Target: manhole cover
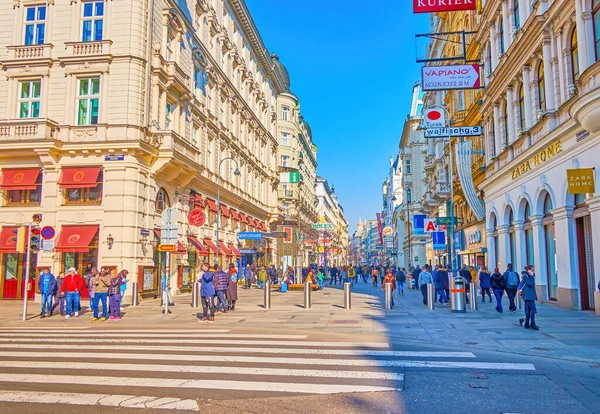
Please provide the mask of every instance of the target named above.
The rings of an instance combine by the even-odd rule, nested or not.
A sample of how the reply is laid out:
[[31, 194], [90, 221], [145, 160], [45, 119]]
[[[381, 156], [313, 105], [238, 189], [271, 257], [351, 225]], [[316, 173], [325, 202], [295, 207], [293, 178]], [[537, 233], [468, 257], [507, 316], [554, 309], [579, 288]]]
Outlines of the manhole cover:
[[335, 320], [330, 322], [337, 324], [357, 324], [360, 322], [356, 320]]

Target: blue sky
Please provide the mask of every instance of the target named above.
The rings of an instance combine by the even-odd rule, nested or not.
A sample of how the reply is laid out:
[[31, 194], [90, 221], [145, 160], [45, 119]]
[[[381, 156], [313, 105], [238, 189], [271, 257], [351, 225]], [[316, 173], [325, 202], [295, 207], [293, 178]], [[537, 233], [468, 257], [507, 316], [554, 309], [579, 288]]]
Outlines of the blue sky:
[[403, 122], [409, 111], [412, 87], [420, 75], [420, 66], [415, 63], [415, 34], [428, 32], [428, 16], [412, 14], [412, 2], [407, 0], [394, 1], [372, 0], [368, 2], [352, 0], [305, 0], [299, 1], [245, 0], [268, 50], [277, 54], [290, 73], [292, 90], [300, 99], [302, 113], [311, 126], [314, 140], [318, 147], [318, 174], [334, 185], [352, 230], [359, 217], [375, 219], [375, 213], [382, 209], [381, 186], [388, 172], [390, 155], [397, 153]]

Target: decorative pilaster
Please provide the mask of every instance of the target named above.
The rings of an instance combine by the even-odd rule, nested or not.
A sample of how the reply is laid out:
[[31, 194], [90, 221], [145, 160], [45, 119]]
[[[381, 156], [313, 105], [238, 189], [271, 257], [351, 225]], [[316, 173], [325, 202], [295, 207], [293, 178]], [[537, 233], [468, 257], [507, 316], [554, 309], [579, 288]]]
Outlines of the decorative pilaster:
[[525, 131], [532, 127], [532, 96], [530, 82], [530, 65], [524, 65], [522, 70], [523, 82], [524, 99], [525, 119]]
[[508, 262], [510, 247], [508, 233], [508, 225], [497, 226], [498, 236], [498, 258], [496, 258], [496, 267], [503, 270]]
[[544, 81], [546, 100], [546, 112], [553, 112], [556, 108], [555, 98], [554, 83], [554, 74], [551, 61], [552, 60], [551, 45], [551, 40], [550, 36], [544, 36], [543, 43], [543, 51], [544, 77]]
[[533, 237], [533, 251], [534, 263], [530, 263], [535, 267], [536, 279], [536, 288], [539, 300], [544, 300], [548, 299], [547, 288], [549, 278], [546, 253], [545, 239], [544, 230], [542, 224], [543, 215], [539, 214], [537, 215], [533, 215], [529, 217], [532, 225]]
[[512, 86], [507, 86], [507, 103], [506, 107], [507, 111], [507, 123], [508, 129], [506, 139], [507, 140], [506, 144], [508, 145], [514, 142], [516, 138], [515, 130], [516, 126], [514, 112], [514, 95]]
[[557, 293], [556, 295], [559, 305], [564, 308], [573, 309], [580, 309], [579, 299], [577, 293], [579, 285], [578, 249], [577, 242], [575, 221], [573, 218], [573, 207], [563, 207], [552, 210], [556, 235], [560, 235], [560, 237], [555, 237], [556, 265], [557, 279]]

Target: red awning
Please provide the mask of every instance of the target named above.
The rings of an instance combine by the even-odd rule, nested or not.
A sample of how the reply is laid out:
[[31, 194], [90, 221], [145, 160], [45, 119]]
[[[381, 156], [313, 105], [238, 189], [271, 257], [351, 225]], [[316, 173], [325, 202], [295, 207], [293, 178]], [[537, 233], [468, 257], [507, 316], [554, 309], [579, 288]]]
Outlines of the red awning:
[[101, 170], [98, 166], [94, 168], [63, 168], [61, 174], [59, 181], [59, 186], [63, 188], [92, 188], [98, 186], [98, 178]]
[[17, 247], [16, 240], [12, 238], [17, 236], [14, 231], [18, 229], [18, 227], [3, 227], [0, 233], [0, 253], [17, 253], [16, 248]]
[[243, 223], [247, 224], [249, 223], [248, 220], [247, 216], [243, 213], [241, 213], [239, 214], [241, 219]]
[[179, 241], [177, 243], [177, 251], [172, 253], [176, 254], [187, 254], [187, 250], [183, 244]]
[[221, 213], [224, 217], [228, 218], [230, 217], [230, 213], [228, 208], [224, 205], [220, 204]]
[[207, 198], [206, 201], [211, 211], [215, 213], [219, 211], [218, 210], [216, 204], [214, 200], [210, 199]]
[[188, 237], [189, 242], [195, 247], [199, 256], [208, 256], [209, 254], [208, 250], [206, 248], [199, 240], [194, 237]]
[[238, 212], [236, 210], [232, 209], [230, 209], [230, 212], [233, 220], [238, 221], [239, 221], [240, 218]]
[[261, 222], [261, 227], [263, 231], [267, 232], [268, 230], [268, 229], [265, 222]]
[[220, 241], [219, 242], [219, 253], [222, 255], [228, 256], [232, 256], [232, 254], [230, 250], [227, 247], [224, 242]]
[[228, 246], [234, 256], [235, 255], [237, 257], [242, 257], [241, 253], [238, 250], [232, 243], [229, 243]]
[[98, 231], [98, 226], [64, 226], [61, 230], [58, 236], [54, 250], [56, 252], [82, 252], [86, 253], [89, 252], [89, 246], [92, 240]]
[[194, 194], [193, 204], [197, 207], [201, 209], [204, 209], [206, 206], [204, 202], [202, 195], [198, 194]]
[[204, 241], [205, 244], [209, 247], [210, 251], [214, 254], [216, 254], [216, 247], [214, 243], [213, 243], [211, 239], [205, 238]]
[[154, 233], [157, 238], [160, 239], [161, 239], [161, 229], [154, 229]]
[[248, 217], [249, 225], [252, 227], [257, 227], [257, 225], [255, 221], [252, 217]]
[[40, 171], [39, 169], [26, 169], [22, 170], [4, 170], [2, 173], [2, 177], [0, 183], [0, 190], [35, 190], [37, 187], [36, 183], [37, 183], [39, 177]]

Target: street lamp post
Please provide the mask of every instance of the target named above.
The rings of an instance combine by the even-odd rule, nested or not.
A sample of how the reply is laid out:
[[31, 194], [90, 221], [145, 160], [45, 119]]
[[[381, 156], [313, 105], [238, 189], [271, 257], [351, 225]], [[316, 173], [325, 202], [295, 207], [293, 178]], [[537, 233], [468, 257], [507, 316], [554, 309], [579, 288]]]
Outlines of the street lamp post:
[[224, 161], [229, 160], [234, 161], [236, 168], [233, 174], [237, 176], [241, 174], [238, 167], [238, 163], [233, 157], [227, 157], [222, 159], [219, 163], [218, 167], [217, 192], [217, 202], [216, 207], [217, 205], [216, 220], [215, 219], [216, 227], [216, 241], [215, 245], [216, 249], [216, 266], [219, 267], [219, 229], [220, 205], [221, 183], [221, 166]]

